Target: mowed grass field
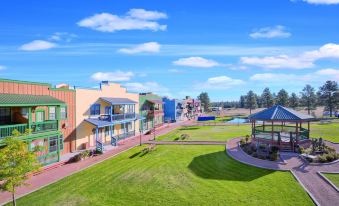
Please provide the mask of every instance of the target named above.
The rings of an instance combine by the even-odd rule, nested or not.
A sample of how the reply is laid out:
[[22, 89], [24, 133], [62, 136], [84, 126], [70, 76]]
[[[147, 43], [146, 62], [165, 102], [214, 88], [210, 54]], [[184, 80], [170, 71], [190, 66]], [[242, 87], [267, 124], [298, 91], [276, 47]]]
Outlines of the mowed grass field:
[[140, 153], [143, 147], [137, 147], [96, 165], [23, 197], [18, 200], [18, 205], [31, 206], [42, 206], [56, 205], [60, 206], [85, 205], [184, 205], [269, 205], [314, 205], [306, 193], [289, 172], [274, 171], [257, 168], [240, 163], [227, 156], [223, 146], [164, 145], [158, 145], [154, 151], [144, 155]]
[[251, 129], [249, 125], [229, 125], [225, 126], [187, 126], [181, 127], [167, 134], [157, 137], [157, 140], [166, 141], [175, 141], [173, 140], [179, 141], [182, 139], [180, 138], [182, 134], [188, 134], [189, 138], [185, 139], [185, 141], [226, 141], [229, 139], [242, 136], [250, 135], [250, 133]]
[[334, 123], [322, 124], [318, 123], [314, 123], [310, 125], [311, 129], [311, 134], [310, 132], [312, 138], [317, 138], [321, 137], [324, 139], [334, 142], [339, 143], [339, 122], [332, 122]]
[[334, 185], [339, 188], [339, 172], [338, 174], [330, 173], [322, 173], [325, 177], [329, 179]]
[[[167, 134], [157, 137], [157, 140], [168, 141], [181, 141], [180, 136], [183, 134], [188, 134], [190, 137], [184, 141], [226, 141], [229, 139], [242, 136], [250, 135], [251, 131], [251, 125], [247, 124], [239, 124], [241, 125], [233, 124], [235, 125], [217, 126], [188, 126], [179, 128]], [[324, 139], [334, 142], [339, 143], [339, 122], [334, 122], [326, 124], [315, 123], [311, 123], [310, 127], [311, 129], [311, 138], [317, 138], [321, 137]], [[307, 128], [306, 124], [302, 125]]]

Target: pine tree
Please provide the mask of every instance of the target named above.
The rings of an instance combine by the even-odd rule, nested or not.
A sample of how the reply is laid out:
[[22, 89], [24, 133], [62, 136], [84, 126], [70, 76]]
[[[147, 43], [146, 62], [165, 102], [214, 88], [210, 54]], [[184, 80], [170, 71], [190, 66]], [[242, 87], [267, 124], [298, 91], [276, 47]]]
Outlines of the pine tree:
[[246, 96], [245, 99], [245, 104], [246, 108], [250, 109], [250, 114], [252, 113], [252, 109], [253, 109], [257, 108], [257, 104], [256, 95], [253, 91], [249, 91]]
[[269, 88], [265, 88], [263, 91], [262, 95], [261, 96], [262, 106], [266, 108], [268, 108], [274, 105], [274, 101], [273, 96], [270, 91]]
[[302, 105], [306, 107], [308, 112], [309, 115], [310, 113], [310, 111], [316, 107], [317, 97], [315, 93], [315, 91], [313, 87], [309, 85], [306, 85], [303, 89], [301, 93], [301, 101]]
[[288, 102], [289, 96], [286, 90], [282, 89], [278, 92], [276, 99], [276, 104], [280, 105], [285, 107], [288, 106]]
[[299, 100], [298, 96], [294, 93], [292, 93], [289, 99], [289, 107], [290, 107], [294, 109], [299, 106]]
[[330, 113], [331, 118], [334, 111], [339, 108], [339, 92], [338, 85], [336, 81], [326, 81], [326, 83], [324, 85], [319, 88], [319, 92], [318, 93], [321, 101], [329, 111]]

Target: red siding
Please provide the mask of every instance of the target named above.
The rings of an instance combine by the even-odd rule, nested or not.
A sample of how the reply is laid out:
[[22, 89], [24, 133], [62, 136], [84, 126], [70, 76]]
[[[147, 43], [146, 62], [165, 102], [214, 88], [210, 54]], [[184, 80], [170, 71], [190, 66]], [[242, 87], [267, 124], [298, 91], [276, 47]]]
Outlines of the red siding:
[[[75, 92], [70, 90], [70, 91], [64, 90], [66, 91], [55, 91], [50, 89], [49, 86], [45, 85], [30, 84], [11, 82], [0, 82], [0, 93], [22, 94], [41, 95], [49, 95], [54, 97], [66, 103], [68, 112], [68, 116], [67, 120], [61, 120], [61, 130], [64, 135], [64, 148], [63, 153], [68, 153], [74, 150], [75, 146], [74, 142], [76, 137], [75, 131]], [[68, 127], [64, 126], [68, 123]]]

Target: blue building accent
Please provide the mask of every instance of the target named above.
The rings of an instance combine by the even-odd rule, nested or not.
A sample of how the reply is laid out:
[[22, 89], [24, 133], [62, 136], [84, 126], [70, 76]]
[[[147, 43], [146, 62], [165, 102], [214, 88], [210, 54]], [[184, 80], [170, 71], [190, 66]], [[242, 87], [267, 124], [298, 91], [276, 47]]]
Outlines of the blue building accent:
[[163, 98], [164, 106], [164, 118], [165, 122], [175, 122], [176, 120], [176, 100], [174, 99], [170, 99], [166, 97]]
[[165, 97], [163, 98], [164, 106], [164, 118], [165, 122], [174, 122], [179, 121], [182, 115], [183, 110], [182, 105], [182, 101], [175, 99], [171, 99], [167, 97]]

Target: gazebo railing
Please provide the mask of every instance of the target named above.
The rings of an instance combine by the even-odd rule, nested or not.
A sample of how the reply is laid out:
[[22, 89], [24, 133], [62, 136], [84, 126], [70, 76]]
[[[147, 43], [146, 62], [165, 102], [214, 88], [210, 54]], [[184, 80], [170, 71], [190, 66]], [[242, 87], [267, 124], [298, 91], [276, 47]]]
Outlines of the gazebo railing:
[[[281, 140], [285, 140], [290, 138], [291, 136], [294, 140], [296, 137], [296, 127], [294, 126], [286, 126], [274, 125], [273, 128], [273, 140], [275, 141]], [[272, 140], [272, 126], [270, 125], [265, 125], [265, 127], [261, 126], [257, 126], [252, 129], [254, 129], [253, 134], [255, 134], [256, 138], [267, 139], [268, 139]], [[309, 132], [307, 129], [303, 128], [298, 128], [298, 136], [299, 140], [309, 139]]]

